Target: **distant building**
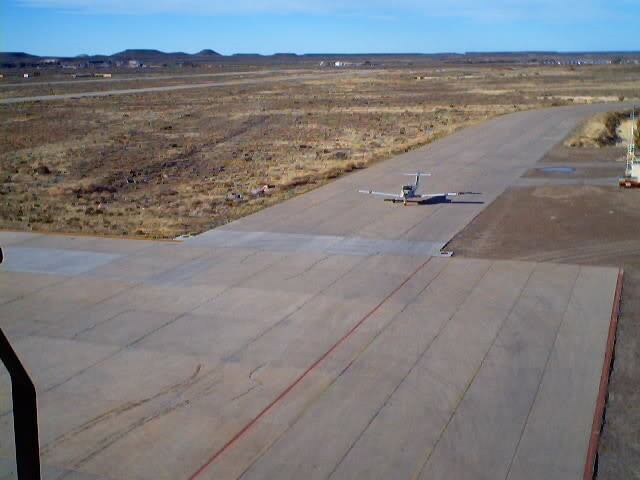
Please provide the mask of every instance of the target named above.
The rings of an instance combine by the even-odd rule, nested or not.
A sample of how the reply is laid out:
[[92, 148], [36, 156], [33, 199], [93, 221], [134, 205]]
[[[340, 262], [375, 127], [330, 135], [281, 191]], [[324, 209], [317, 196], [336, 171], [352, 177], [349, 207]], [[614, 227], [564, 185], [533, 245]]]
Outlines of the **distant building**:
[[131, 68], [139, 68], [142, 66], [142, 62], [140, 62], [137, 60], [129, 60], [127, 64], [128, 67]]

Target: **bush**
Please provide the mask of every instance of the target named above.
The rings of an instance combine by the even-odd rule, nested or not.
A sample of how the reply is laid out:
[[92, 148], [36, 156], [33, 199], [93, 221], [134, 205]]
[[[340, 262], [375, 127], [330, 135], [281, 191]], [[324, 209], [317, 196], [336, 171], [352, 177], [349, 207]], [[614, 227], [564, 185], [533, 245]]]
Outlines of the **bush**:
[[615, 144], [618, 139], [617, 129], [624, 115], [616, 112], [607, 115], [605, 121], [606, 132], [604, 132], [598, 140], [598, 143], [602, 146]]

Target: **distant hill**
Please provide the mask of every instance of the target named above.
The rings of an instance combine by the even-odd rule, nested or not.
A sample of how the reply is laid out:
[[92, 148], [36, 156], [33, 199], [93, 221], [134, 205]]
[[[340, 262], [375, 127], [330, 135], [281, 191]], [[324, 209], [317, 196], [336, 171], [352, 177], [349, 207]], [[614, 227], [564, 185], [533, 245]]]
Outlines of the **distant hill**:
[[182, 59], [189, 59], [195, 57], [220, 57], [221, 55], [213, 50], [209, 49], [205, 49], [193, 54], [191, 54], [184, 52], [163, 52], [159, 50], [151, 49], [128, 49], [121, 52], [111, 55], [110, 58], [124, 60], [154, 61], [163, 60], [168, 60], [177, 58]]
[[122, 60], [131, 60], [148, 61], [157, 59], [162, 57], [163, 58], [169, 57], [173, 54], [163, 52], [158, 50], [150, 49], [128, 49], [109, 56], [108, 57], [113, 59]]
[[23, 52], [1, 52], [2, 59], [21, 61], [37, 59], [42, 58], [40, 57]]
[[204, 49], [194, 55], [203, 56], [221, 56], [221, 54], [213, 50], [209, 49]]
[[0, 52], [0, 66], [4, 68], [31, 68], [45, 63], [45, 59], [55, 59], [61, 63], [76, 64], [90, 63], [88, 64], [124, 62], [134, 60], [144, 64], [151, 64], [164, 65], [205, 63], [222, 60], [228, 58], [211, 49], [205, 49], [193, 54], [182, 52], [165, 52], [155, 49], [128, 49], [109, 55], [96, 54], [92, 55], [82, 54], [73, 57], [37, 56], [22, 52]]
[[480, 52], [424, 54], [410, 53], [390, 53], [382, 54], [370, 53], [348, 54], [322, 53], [300, 54], [284, 52], [267, 55], [248, 53], [238, 53], [231, 55], [223, 55], [211, 49], [204, 49], [196, 53], [176, 52], [165, 52], [155, 49], [128, 49], [109, 55], [89, 55], [83, 54], [73, 57], [39, 56], [23, 52], [0, 52], [0, 68], [15, 68], [66, 67], [79, 68], [85, 67], [100, 68], [111, 68], [133, 60], [148, 66], [181, 66], [219, 63], [258, 64], [270, 65], [275, 64], [314, 64], [322, 60], [329, 62], [343, 60], [371, 65], [373, 59], [379, 64], [410, 64], [416, 61], [424, 62], [465, 63], [492, 63], [505, 64], [509, 63], [548, 62], [569, 63], [592, 59], [592, 63], [602, 62], [608, 58], [613, 63], [629, 62], [638, 63], [640, 59], [640, 52]]

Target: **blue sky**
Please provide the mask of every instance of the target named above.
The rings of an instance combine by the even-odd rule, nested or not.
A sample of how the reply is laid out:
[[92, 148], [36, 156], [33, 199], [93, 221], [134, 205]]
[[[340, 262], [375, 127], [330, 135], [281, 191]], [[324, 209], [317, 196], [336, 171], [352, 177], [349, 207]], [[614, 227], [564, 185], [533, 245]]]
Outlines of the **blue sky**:
[[0, 0], [0, 51], [24, 51], [35, 54], [56, 56], [101, 53], [110, 54], [128, 48], [156, 48], [161, 50], [195, 52], [209, 47], [224, 54], [291, 52], [299, 53], [434, 52], [551, 50], [640, 50], [640, 36], [632, 23], [640, 17], [640, 0], [318, 0]]

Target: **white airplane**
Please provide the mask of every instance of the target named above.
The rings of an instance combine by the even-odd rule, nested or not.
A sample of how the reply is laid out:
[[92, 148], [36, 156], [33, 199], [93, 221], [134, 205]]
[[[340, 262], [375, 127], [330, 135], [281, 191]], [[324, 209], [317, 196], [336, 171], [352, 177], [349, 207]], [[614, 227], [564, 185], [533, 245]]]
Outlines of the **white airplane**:
[[446, 202], [450, 196], [470, 195], [479, 194], [475, 192], [457, 192], [437, 193], [417, 194], [420, 184], [420, 178], [424, 176], [431, 176], [431, 174], [418, 172], [414, 174], [402, 174], [406, 176], [415, 176], [415, 183], [410, 185], [404, 185], [399, 194], [373, 191], [374, 190], [359, 190], [359, 193], [367, 194], [382, 197], [384, 197], [384, 201], [389, 201], [394, 203], [401, 202], [406, 206], [409, 202], [422, 203], [435, 202], [433, 203]]

